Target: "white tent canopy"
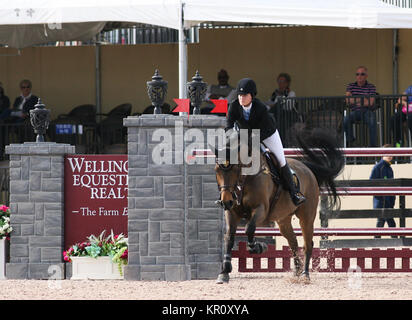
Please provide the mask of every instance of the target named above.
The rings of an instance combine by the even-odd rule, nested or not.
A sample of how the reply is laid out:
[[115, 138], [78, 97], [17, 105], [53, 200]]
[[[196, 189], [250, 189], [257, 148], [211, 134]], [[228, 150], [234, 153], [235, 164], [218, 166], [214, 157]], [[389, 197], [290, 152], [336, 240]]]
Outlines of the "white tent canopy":
[[130, 22], [135, 22], [158, 25], [171, 28], [178, 29], [179, 25], [178, 18], [180, 9], [178, 0], [69, 0], [0, 0], [0, 25], [64, 23], [95, 22], [109, 21]]
[[412, 28], [412, 10], [399, 8], [385, 3], [379, 0], [290, 0], [286, 1], [282, 0], [227, 1], [213, 0], [185, 0], [184, 17], [187, 25], [193, 25], [205, 21], [236, 22], [278, 24], [324, 26], [359, 28]]
[[[33, 38], [35, 34], [40, 34], [40, 42], [46, 42], [60, 40], [78, 40], [80, 28], [75, 28], [78, 32], [63, 30], [65, 26], [72, 26], [77, 23], [96, 23], [83, 26], [93, 33], [103, 26], [99, 23], [112, 21], [141, 23], [162, 26], [179, 30], [179, 97], [183, 99], [186, 95], [185, 87], [187, 80], [187, 60], [186, 45], [183, 29], [202, 22], [256, 23], [344, 27], [353, 28], [412, 28], [412, 9], [398, 8], [378, 0], [261, 0], [149, 0], [14, 0], [0, 0], [0, 43], [7, 44], [11, 46], [22, 47], [36, 43]], [[30, 37], [29, 30], [33, 31]], [[32, 27], [37, 24], [37, 28]]]
[[181, 24], [180, 11], [183, 5], [185, 26], [191, 26], [200, 22], [210, 21], [219, 22], [252, 23], [287, 24], [322, 26], [353, 27], [354, 22], [358, 28], [412, 28], [411, 10], [399, 8], [385, 3], [379, 0], [274, 0], [182, 0], [92, 0], [0, 0], [0, 25], [96, 22], [111, 21], [143, 23], [179, 29]]

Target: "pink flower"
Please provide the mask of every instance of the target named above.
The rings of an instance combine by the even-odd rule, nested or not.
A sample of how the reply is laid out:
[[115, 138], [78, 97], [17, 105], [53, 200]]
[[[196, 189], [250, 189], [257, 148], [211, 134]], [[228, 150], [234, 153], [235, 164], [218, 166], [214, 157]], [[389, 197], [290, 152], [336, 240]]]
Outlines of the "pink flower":
[[78, 245], [78, 246], [80, 250], [84, 251], [87, 246], [90, 246], [90, 243], [84, 242], [83, 242]]
[[67, 251], [64, 251], [63, 253], [64, 261], [69, 262], [71, 261], [70, 257], [68, 256]]
[[127, 259], [128, 257], [128, 250], [126, 249], [120, 258], [123, 259]]
[[10, 208], [4, 205], [3, 205], [1, 206], [0, 207], [0, 211], [3, 211], [5, 212]]

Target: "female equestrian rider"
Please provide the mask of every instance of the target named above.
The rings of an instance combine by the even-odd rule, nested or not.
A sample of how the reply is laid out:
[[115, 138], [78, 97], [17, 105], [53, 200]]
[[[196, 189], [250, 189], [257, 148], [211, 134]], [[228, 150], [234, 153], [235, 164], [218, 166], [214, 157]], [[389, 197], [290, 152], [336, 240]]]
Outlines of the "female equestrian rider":
[[289, 190], [292, 201], [297, 206], [303, 203], [306, 199], [295, 184], [293, 180], [293, 175], [285, 159], [283, 146], [277, 128], [276, 123], [274, 118], [270, 116], [265, 105], [260, 100], [256, 98], [257, 90], [255, 82], [249, 78], [245, 78], [239, 81], [237, 88], [238, 99], [233, 102], [229, 107], [227, 119], [226, 131], [234, 127], [236, 121], [251, 129], [260, 129], [260, 140], [275, 156], [280, 166], [281, 180], [285, 189]]

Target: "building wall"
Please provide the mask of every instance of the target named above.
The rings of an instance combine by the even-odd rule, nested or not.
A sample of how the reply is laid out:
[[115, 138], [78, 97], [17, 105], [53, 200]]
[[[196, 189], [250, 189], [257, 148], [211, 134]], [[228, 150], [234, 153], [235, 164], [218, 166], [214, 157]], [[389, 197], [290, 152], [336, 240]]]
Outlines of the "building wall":
[[6, 93], [9, 97], [12, 103], [16, 97], [20, 94], [19, 83], [22, 79], [30, 79], [33, 85], [32, 92], [41, 98], [47, 108], [51, 110], [51, 117], [54, 118], [59, 114], [68, 112], [76, 105], [86, 103], [95, 103], [94, 47], [85, 46], [83, 47], [35, 47], [23, 49], [21, 55], [17, 55], [17, 49], [0, 48], [0, 80], [4, 85]]
[[[231, 85], [235, 86], [238, 80], [246, 76], [253, 77], [258, 85], [258, 96], [263, 100], [267, 100], [276, 86], [275, 78], [279, 72], [289, 72], [292, 77], [292, 89], [300, 96], [323, 95], [339, 95], [344, 94], [346, 84], [354, 79], [355, 68], [359, 65], [366, 65], [369, 69], [369, 80], [376, 85], [381, 94], [392, 94], [392, 30], [353, 30], [345, 28], [311, 27], [284, 27], [280, 28], [264, 28], [200, 30], [200, 43], [188, 45], [188, 82], [197, 69], [207, 83], [217, 83], [217, 72], [223, 67], [229, 72]], [[69, 112], [75, 106], [86, 103], [95, 103], [95, 48], [91, 46], [81, 47], [39, 47], [23, 49], [21, 55], [16, 55], [16, 49], [0, 48], [0, 80], [4, 85], [7, 93], [12, 101], [19, 93], [18, 82], [27, 77], [33, 81], [33, 93], [41, 97], [48, 108], [52, 109], [52, 118], [56, 118], [58, 114]], [[142, 112], [150, 103], [146, 90], [146, 81], [150, 81], [156, 67], [169, 83], [167, 102], [174, 107], [173, 98], [178, 98], [178, 44], [156, 44], [128, 46], [114, 45], [101, 46], [102, 96], [102, 112], [107, 112], [117, 105], [126, 102], [132, 103], [134, 112]], [[408, 80], [407, 72], [410, 58], [408, 56], [410, 30], [400, 31], [400, 90], [404, 90]]]
[[[215, 70], [225, 67], [232, 76], [231, 82], [235, 84], [238, 79], [247, 76], [255, 78], [258, 83], [258, 95], [263, 99], [268, 99], [276, 86], [276, 77], [281, 72], [288, 72], [292, 78], [292, 88], [299, 96], [328, 95], [344, 95], [346, 84], [354, 80], [356, 67], [360, 65], [366, 65], [369, 69], [369, 80], [377, 86], [379, 93], [392, 93], [392, 30], [353, 30], [344, 28], [308, 27], [294, 27], [292, 28], [233, 29], [221, 30], [217, 33], [207, 30], [201, 33], [198, 53], [194, 57], [207, 81], [216, 81]], [[215, 59], [207, 59], [207, 56], [215, 56]]]

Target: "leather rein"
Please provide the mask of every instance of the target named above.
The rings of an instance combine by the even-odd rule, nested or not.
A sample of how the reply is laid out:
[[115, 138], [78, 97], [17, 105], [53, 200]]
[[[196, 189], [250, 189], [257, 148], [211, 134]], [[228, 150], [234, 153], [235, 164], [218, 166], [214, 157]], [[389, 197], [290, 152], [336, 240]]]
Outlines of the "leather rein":
[[[218, 189], [220, 193], [220, 194], [225, 191], [231, 192], [233, 198], [236, 202], [237, 205], [240, 205], [242, 201], [244, 186], [245, 181], [247, 176], [246, 175], [242, 175], [240, 174], [241, 170], [239, 170], [239, 173], [235, 184], [231, 185], [218, 185]], [[219, 168], [224, 171], [231, 171], [234, 165], [232, 164], [225, 166], [221, 164], [218, 164]], [[259, 171], [259, 172], [252, 176], [254, 178], [261, 174], [261, 173], [265, 171], [265, 168], [261, 167]]]

